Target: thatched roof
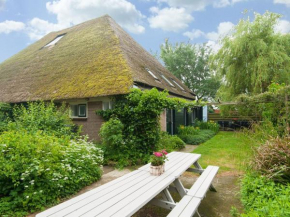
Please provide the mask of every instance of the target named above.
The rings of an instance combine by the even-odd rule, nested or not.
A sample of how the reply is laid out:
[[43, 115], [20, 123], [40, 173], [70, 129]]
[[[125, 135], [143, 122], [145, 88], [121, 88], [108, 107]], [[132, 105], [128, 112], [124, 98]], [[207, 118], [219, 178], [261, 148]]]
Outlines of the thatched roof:
[[[39, 100], [88, 98], [93, 97], [123, 94], [128, 93], [134, 83], [168, 90], [172, 94], [191, 99], [194, 99], [192, 92], [167, 70], [150, 54], [146, 51], [138, 44], [110, 17], [106, 15], [97, 19], [91, 20], [64, 30], [50, 33], [41, 39], [7, 60], [0, 64], [0, 101], [5, 102], [19, 102]], [[169, 79], [173, 79], [186, 91], [182, 91], [176, 84], [173, 88], [161, 77], [161, 73]], [[55, 45], [47, 47], [43, 47], [62, 34], [66, 34]], [[158, 77], [159, 81], [155, 79], [147, 72], [145, 68], [150, 69]]]

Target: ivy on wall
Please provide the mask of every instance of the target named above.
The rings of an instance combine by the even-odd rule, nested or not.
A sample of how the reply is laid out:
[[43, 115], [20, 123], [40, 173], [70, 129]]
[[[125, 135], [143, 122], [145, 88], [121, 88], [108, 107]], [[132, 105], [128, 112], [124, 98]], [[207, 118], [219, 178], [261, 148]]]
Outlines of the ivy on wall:
[[[161, 92], [154, 88], [154, 89], [142, 91], [139, 89], [132, 89], [130, 93], [131, 94], [114, 97], [115, 105], [113, 109], [102, 111], [97, 111], [96, 113], [102, 116], [108, 122], [103, 125], [101, 129], [100, 135], [105, 148], [105, 154], [107, 158], [118, 162], [121, 167], [131, 164], [147, 162], [149, 156], [156, 148], [160, 138], [160, 115], [166, 108], [171, 109], [191, 108], [199, 105], [195, 102], [190, 102], [186, 100], [178, 98], [171, 98], [166, 91]], [[114, 126], [120, 126], [119, 130]], [[113, 138], [119, 138], [116, 140]]]

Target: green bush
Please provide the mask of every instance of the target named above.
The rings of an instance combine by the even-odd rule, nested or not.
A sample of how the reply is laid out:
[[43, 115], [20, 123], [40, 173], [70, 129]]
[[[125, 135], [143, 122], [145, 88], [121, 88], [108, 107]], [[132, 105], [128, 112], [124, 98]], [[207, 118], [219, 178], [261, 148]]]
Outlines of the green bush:
[[268, 216], [283, 217], [290, 216], [290, 205], [289, 201], [290, 195], [290, 184], [284, 185], [280, 184], [276, 184], [276, 183], [270, 180], [265, 177], [252, 175], [247, 175], [242, 179], [241, 195], [241, 199], [244, 206], [245, 213], [241, 216], [255, 216], [260, 217]]
[[[166, 108], [173, 109], [177, 109], [186, 107], [189, 108], [193, 107], [197, 103], [188, 101], [181, 99], [168, 97], [168, 92], [164, 91], [160, 91], [155, 88], [143, 91], [135, 88], [127, 95], [123, 95], [114, 97], [114, 108], [104, 111], [96, 111], [97, 114], [102, 116], [107, 122], [112, 118], [118, 118], [123, 125], [122, 133], [124, 144], [124, 149], [116, 149], [114, 155], [118, 157], [118, 166], [124, 166], [130, 164], [136, 164], [148, 162], [148, 160], [153, 151], [156, 151], [160, 138], [160, 115]], [[129, 158], [131, 162], [127, 162]]]
[[197, 145], [203, 143], [211, 138], [215, 135], [215, 132], [214, 132], [210, 130], [202, 130], [198, 131], [198, 134], [194, 135], [178, 135], [178, 137], [182, 139], [186, 144]]
[[183, 148], [185, 148], [185, 144], [179, 137], [174, 135], [172, 136], [165, 132], [161, 132], [161, 135], [158, 147], [158, 149], [164, 149], [169, 152], [170, 152], [174, 150], [179, 150]]
[[216, 133], [219, 131], [219, 124], [218, 124], [213, 121], [204, 122], [200, 121], [197, 120], [195, 124], [195, 127], [197, 127], [201, 129], [208, 130], [210, 130]]
[[186, 126], [180, 125], [178, 129], [178, 135], [197, 135], [199, 132], [200, 131], [199, 128], [191, 126]]
[[2, 103], [0, 101], [0, 133], [4, 131], [7, 127], [7, 125], [9, 121], [12, 117], [12, 106], [10, 104]]
[[14, 106], [13, 111], [13, 121], [8, 124], [7, 130], [20, 130], [24, 129], [30, 132], [35, 132], [40, 130], [48, 134], [57, 136], [68, 135], [72, 137], [78, 135], [78, 132], [74, 132], [75, 126], [69, 116], [69, 112], [63, 103], [63, 105], [58, 107], [52, 102], [48, 103], [40, 102], [30, 102], [26, 105], [18, 105]]
[[102, 139], [102, 145], [104, 152], [105, 160], [108, 161], [112, 161], [117, 162], [117, 167], [122, 168], [122, 167], [130, 165], [134, 154], [134, 150], [128, 149], [128, 147], [125, 142], [123, 135], [124, 126], [120, 120], [116, 118], [111, 118], [110, 120], [104, 123], [101, 127], [100, 132], [100, 136]]
[[79, 138], [74, 141], [68, 136], [58, 136], [48, 135], [41, 131], [29, 132], [22, 129], [15, 131], [9, 131], [3, 132], [0, 137], [0, 215], [17, 216], [21, 216], [26, 214], [26, 212], [33, 212], [51, 204], [58, 202], [59, 199], [76, 192], [85, 186], [99, 179], [102, 172], [100, 166], [103, 160], [103, 152], [93, 144], [84, 139]]
[[267, 140], [266, 143], [258, 147], [256, 150], [252, 164], [253, 164], [254, 169], [263, 175], [277, 182], [290, 182], [290, 138], [288, 137], [280, 138], [276, 137], [278, 138]]

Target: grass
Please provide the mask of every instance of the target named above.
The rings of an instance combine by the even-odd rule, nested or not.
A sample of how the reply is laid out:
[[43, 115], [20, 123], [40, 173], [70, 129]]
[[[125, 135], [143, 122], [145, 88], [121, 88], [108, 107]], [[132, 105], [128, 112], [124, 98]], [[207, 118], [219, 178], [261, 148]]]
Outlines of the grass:
[[253, 153], [253, 147], [256, 145], [243, 134], [238, 132], [219, 132], [218, 134], [209, 140], [202, 144], [192, 152], [201, 154], [201, 158], [199, 162], [202, 166], [204, 168], [209, 165], [219, 166], [220, 168], [219, 172], [224, 172], [228, 171], [233, 172], [244, 172], [246, 168], [247, 163], [250, 159]]

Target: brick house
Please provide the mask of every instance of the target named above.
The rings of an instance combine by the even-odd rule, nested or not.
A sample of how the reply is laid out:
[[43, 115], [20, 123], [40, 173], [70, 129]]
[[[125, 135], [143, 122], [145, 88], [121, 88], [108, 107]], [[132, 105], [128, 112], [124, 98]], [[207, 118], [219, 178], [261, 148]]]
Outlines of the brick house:
[[[83, 132], [92, 138], [98, 140], [98, 132], [103, 121], [101, 117], [95, 114], [96, 110], [112, 108], [111, 96], [128, 93], [132, 87], [147, 89], [155, 87], [161, 90], [167, 89], [171, 96], [194, 100], [196, 96], [186, 86], [159, 63], [151, 54], [146, 51], [110, 17], [106, 15], [57, 32], [52, 32], [12, 57], [0, 64], [0, 102], [17, 103], [40, 100], [53, 100], [57, 102], [65, 102], [69, 104], [71, 109], [71, 117], [76, 124], [83, 125]], [[172, 133], [176, 123], [176, 116], [187, 125], [193, 119], [194, 113], [169, 111], [164, 111], [160, 118], [162, 129]]]

